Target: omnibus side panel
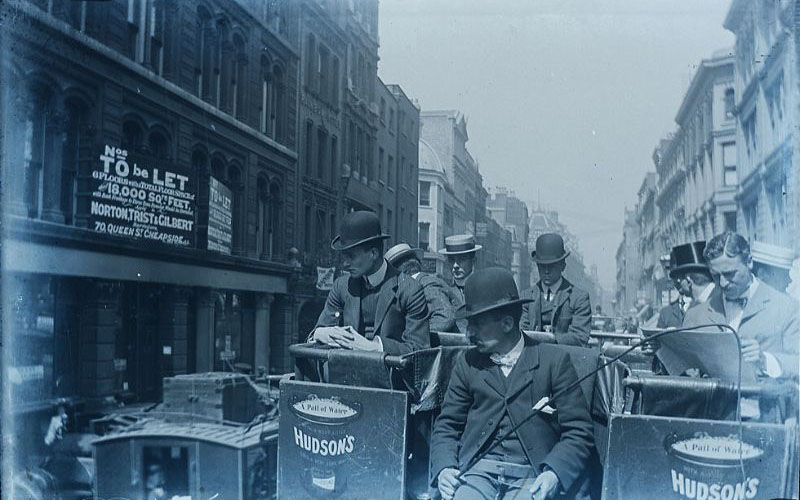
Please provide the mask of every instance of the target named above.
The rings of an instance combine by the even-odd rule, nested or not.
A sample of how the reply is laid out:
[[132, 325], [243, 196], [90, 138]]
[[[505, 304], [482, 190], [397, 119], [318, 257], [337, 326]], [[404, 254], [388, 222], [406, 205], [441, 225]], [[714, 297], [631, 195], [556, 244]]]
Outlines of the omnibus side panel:
[[398, 391], [307, 382], [281, 381], [278, 461], [278, 497], [296, 500], [327, 498], [358, 499], [398, 499], [404, 497], [406, 468], [407, 393]]

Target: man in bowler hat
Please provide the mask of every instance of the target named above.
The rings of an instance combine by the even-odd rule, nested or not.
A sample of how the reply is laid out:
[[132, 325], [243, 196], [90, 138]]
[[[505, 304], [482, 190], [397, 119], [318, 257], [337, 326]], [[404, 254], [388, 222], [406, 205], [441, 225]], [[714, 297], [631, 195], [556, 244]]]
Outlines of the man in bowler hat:
[[422, 260], [423, 250], [419, 248], [413, 248], [407, 243], [399, 243], [388, 250], [384, 256], [388, 263], [419, 282], [423, 289], [431, 316], [430, 321], [430, 330], [438, 332], [454, 332], [455, 328], [454, 310], [447, 294], [447, 284], [437, 275], [422, 271]]
[[[439, 253], [446, 256], [451, 269], [453, 284], [448, 287], [448, 295], [455, 312], [460, 311], [464, 306], [464, 288], [466, 280], [475, 271], [476, 253], [483, 247], [476, 244], [474, 236], [470, 234], [460, 234], [451, 236], [445, 238], [445, 249], [439, 249]], [[459, 332], [465, 333], [467, 324], [465, 320], [456, 321]]]
[[531, 255], [537, 266], [540, 279], [534, 287], [524, 292], [523, 296], [530, 299], [530, 303], [524, 305], [521, 326], [523, 330], [543, 331], [553, 333], [553, 343], [581, 346], [587, 346], [591, 327], [591, 308], [589, 294], [585, 291], [576, 287], [563, 277], [569, 252], [565, 250], [563, 238], [557, 233], [547, 233], [539, 236], [536, 241], [534, 250]]
[[357, 211], [348, 214], [343, 218], [338, 236], [330, 244], [334, 250], [342, 253], [344, 270], [349, 271], [349, 276], [339, 277], [334, 283], [310, 339], [334, 347], [359, 350], [382, 351], [395, 356], [430, 347], [428, 309], [424, 293], [418, 282], [389, 265], [383, 256], [383, 242], [388, 236], [382, 233], [377, 214], [367, 211]]
[[[530, 419], [504, 440], [499, 439], [529, 415], [534, 405], [577, 382], [576, 372], [568, 355], [556, 345], [536, 344], [520, 332], [519, 323], [523, 305], [532, 299], [520, 298], [511, 271], [497, 267], [477, 271], [466, 281], [464, 317], [468, 320], [468, 337], [473, 347], [459, 356], [455, 363], [440, 414], [435, 421], [431, 444], [431, 479], [445, 500], [519, 498], [550, 499], [563, 492], [572, 498], [580, 485], [593, 445], [592, 423], [584, 396], [577, 385], [546, 404], [542, 412]], [[478, 453], [498, 441], [497, 446], [469, 470], [462, 470]]]

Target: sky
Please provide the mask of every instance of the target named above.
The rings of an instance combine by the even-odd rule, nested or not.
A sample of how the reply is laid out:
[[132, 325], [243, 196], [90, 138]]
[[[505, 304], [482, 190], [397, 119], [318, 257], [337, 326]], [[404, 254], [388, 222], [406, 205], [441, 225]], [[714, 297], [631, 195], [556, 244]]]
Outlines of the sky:
[[507, 186], [522, 200], [557, 210], [561, 220], [577, 236], [587, 267], [596, 263], [602, 285], [611, 287], [616, 276], [615, 253], [621, 240], [625, 207], [632, 208], [646, 171], [654, 171], [652, 152], [660, 139], [676, 128], [674, 117], [699, 62], [716, 51], [734, 46], [733, 35], [721, 27], [731, 0], [380, 0], [380, 25], [379, 76], [387, 83], [398, 83], [424, 110], [459, 109], [468, 117], [469, 149], [479, 163], [485, 187]]

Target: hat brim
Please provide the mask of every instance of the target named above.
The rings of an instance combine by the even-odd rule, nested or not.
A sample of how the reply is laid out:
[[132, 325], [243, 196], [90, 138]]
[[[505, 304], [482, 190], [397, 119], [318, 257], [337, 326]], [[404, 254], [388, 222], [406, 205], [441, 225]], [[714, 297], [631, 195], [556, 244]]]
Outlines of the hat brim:
[[456, 320], [468, 319], [475, 316], [500, 308], [512, 305], [528, 303], [535, 301], [531, 298], [520, 298], [515, 300], [505, 301], [501, 301], [497, 303], [486, 306], [474, 311], [468, 311], [463, 307], [455, 316]]
[[561, 257], [554, 259], [541, 259], [536, 257], [536, 251], [533, 251], [531, 254], [532, 259], [538, 264], [551, 264], [559, 262], [564, 260], [570, 255], [571, 251], [566, 251]]
[[393, 265], [406, 259], [412, 256], [421, 262], [423, 259], [424, 251], [419, 248], [411, 248], [401, 252], [394, 256], [388, 261]]
[[346, 244], [338, 244], [341, 240], [341, 236], [337, 235], [333, 240], [331, 244], [331, 248], [336, 251], [344, 251], [369, 242], [381, 239], [386, 239], [390, 237], [389, 235], [381, 234], [357, 241], [352, 243]]
[[475, 245], [473, 248], [465, 250], [455, 251], [448, 251], [446, 248], [438, 250], [438, 253], [444, 255], [459, 255], [463, 254], [474, 253], [482, 249], [482, 245]]
[[701, 272], [709, 272], [709, 266], [702, 264], [687, 264], [683, 265], [677, 266], [669, 270], [669, 277], [675, 279], [676, 275], [685, 273], [698, 271]]

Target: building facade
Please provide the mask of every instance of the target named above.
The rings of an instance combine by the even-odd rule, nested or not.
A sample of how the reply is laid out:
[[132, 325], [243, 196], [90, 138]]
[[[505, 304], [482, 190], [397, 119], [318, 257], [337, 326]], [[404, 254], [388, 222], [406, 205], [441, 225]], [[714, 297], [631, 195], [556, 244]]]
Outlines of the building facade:
[[240, 368], [283, 370], [281, 346], [293, 330], [292, 267], [286, 264], [287, 249], [295, 244], [297, 77], [299, 59], [279, 5], [257, 11], [233, 2], [23, 2], [4, 6], [4, 15], [18, 20], [3, 27], [2, 178], [4, 189], [4, 303], [10, 305], [6, 336], [12, 357], [14, 411], [27, 422], [52, 409], [53, 401], [67, 401], [86, 412], [101, 412], [119, 402], [159, 401], [162, 377], [185, 373]]
[[447, 177], [447, 173], [442, 161], [434, 149], [425, 140], [419, 139], [419, 166], [418, 237], [419, 246], [424, 252], [424, 263], [427, 271], [444, 276], [446, 261], [444, 257], [438, 253], [439, 249], [444, 248], [444, 238], [452, 233], [452, 228], [445, 225], [444, 213], [453, 214], [453, 191]]
[[622, 240], [616, 252], [616, 286], [614, 302], [616, 316], [625, 316], [631, 308], [635, 307], [638, 296], [640, 273], [641, 266], [640, 261], [640, 252], [638, 244], [640, 237], [640, 227], [637, 221], [636, 211], [632, 209], [626, 209]]
[[800, 78], [798, 32], [800, 17], [798, 2], [794, 0], [783, 2], [733, 0], [724, 22], [724, 27], [733, 33], [736, 39], [734, 73], [735, 86], [736, 144], [739, 187], [736, 197], [738, 204], [737, 229], [752, 241], [757, 240], [791, 248], [798, 254], [800, 241], [797, 237], [798, 221], [798, 172], [800, 165], [797, 150], [800, 143]]
[[529, 235], [529, 219], [527, 205], [506, 188], [496, 188], [487, 202], [487, 209], [492, 219], [509, 231], [511, 238], [512, 260], [510, 268], [514, 275], [515, 281], [520, 291], [530, 287], [530, 277], [531, 259], [528, 245]]
[[638, 260], [641, 264], [639, 277], [637, 298], [646, 301], [652, 305], [660, 305], [660, 296], [658, 291], [661, 284], [656, 270], [659, 263], [659, 253], [657, 237], [657, 221], [659, 216], [659, 212], [656, 202], [656, 172], [647, 172], [638, 192], [638, 199], [636, 211], [636, 221], [639, 226], [638, 252], [639, 252]]

